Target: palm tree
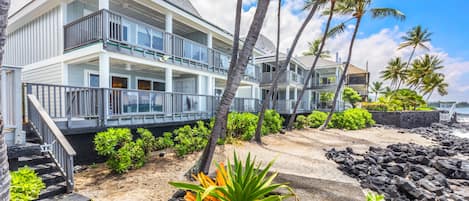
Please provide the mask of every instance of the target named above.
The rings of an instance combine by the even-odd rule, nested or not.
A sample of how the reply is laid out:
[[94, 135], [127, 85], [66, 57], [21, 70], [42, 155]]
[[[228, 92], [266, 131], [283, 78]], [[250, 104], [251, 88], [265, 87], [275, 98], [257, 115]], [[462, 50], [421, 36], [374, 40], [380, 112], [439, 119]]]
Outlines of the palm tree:
[[[427, 29], [423, 29], [420, 25], [417, 26], [412, 28], [412, 30], [407, 32], [407, 34], [401, 38], [405, 41], [400, 44], [400, 45], [398, 49], [404, 49], [402, 48], [412, 47], [412, 51], [410, 55], [405, 69], [407, 70], [415, 53], [417, 47], [420, 47], [426, 50], [430, 50], [429, 49], [424, 43], [431, 41], [430, 36], [433, 34], [427, 31]], [[399, 83], [398, 88], [399, 89], [401, 84], [403, 81], [402, 79]]]
[[[312, 7], [309, 13], [303, 22], [303, 23], [298, 31], [290, 48], [286, 58], [275, 74], [272, 80], [272, 84], [267, 94], [264, 99], [259, 115], [258, 122], [255, 134], [255, 136], [260, 136], [261, 134], [262, 125], [264, 118], [265, 111], [271, 100], [274, 90], [278, 85], [278, 81], [280, 77], [287, 69], [299, 39], [303, 32], [306, 26], [312, 18], [314, 16], [315, 12], [321, 4], [324, 4], [326, 0], [310, 0], [306, 2], [305, 9]], [[256, 137], [256, 141], [260, 144], [260, 137]]]
[[393, 94], [393, 90], [388, 86], [386, 86], [383, 91], [382, 94], [383, 92], [384, 96], [389, 96]]
[[442, 74], [436, 73], [432, 73], [434, 74], [429, 75], [423, 79], [423, 80], [421, 88], [422, 91], [424, 96], [427, 95], [427, 101], [429, 100], [433, 92], [436, 90], [440, 96], [443, 96], [448, 94], [447, 87], [448, 89], [448, 85], [445, 81], [445, 76]]
[[[7, 148], [3, 131], [3, 120], [0, 112], [0, 200], [5, 201], [10, 200], [9, 190], [10, 184], [9, 165], [8, 163]], [[0, 0], [0, 68], [3, 63], [3, 57], [5, 49], [4, 50], [6, 39], [6, 30], [8, 22], [7, 23], [8, 17], [8, 13], [10, 6], [10, 0]]]
[[[228, 76], [225, 89], [217, 108], [214, 125], [207, 145], [200, 159], [200, 163], [195, 165], [190, 171], [195, 173], [202, 172], [208, 174], [210, 166], [219, 136], [226, 124], [227, 119], [226, 118], [233, 100], [235, 96], [241, 80], [243, 76], [251, 54], [259, 36], [269, 6], [270, 0], [259, 0], [257, 3], [257, 7], [245, 41], [237, 59], [236, 64]], [[239, 8], [236, 13], [236, 22], [241, 17]], [[238, 6], [239, 4], [241, 0], [238, 0]]]
[[[278, 69], [279, 67], [279, 60], [280, 42], [280, 35], [281, 17], [281, 9], [282, 1], [280, 0], [278, 2], [277, 21], [277, 32], [276, 47], [275, 64], [275, 68]], [[278, 89], [279, 88], [275, 88], [274, 90], [273, 97], [272, 105], [272, 109], [275, 109], [277, 101]], [[258, 134], [260, 135], [256, 135], [255, 138], [258, 143], [261, 143], [260, 136], [262, 135]]]
[[[302, 53], [305, 56], [313, 56], [318, 55], [321, 43], [321, 39], [317, 39], [312, 42], [308, 42], [309, 48], [307, 51]], [[328, 50], [324, 50], [319, 54], [320, 58], [330, 58], [330, 51]]]
[[[382, 18], [390, 16], [403, 20], [405, 19], [405, 15], [398, 10], [390, 8], [369, 8], [371, 4], [372, 0], [345, 0], [339, 2], [339, 6], [336, 9], [338, 13], [345, 15], [352, 15], [352, 19], [356, 19], [355, 23], [354, 32], [350, 43], [348, 57], [343, 71], [338, 83], [335, 93], [332, 107], [325, 122], [320, 128], [320, 130], [324, 130], [329, 123], [335, 110], [339, 95], [351, 60], [354, 43], [361, 23], [362, 17], [369, 12], [371, 12], [373, 18]], [[333, 36], [344, 31], [346, 27], [345, 22], [344, 22], [333, 28], [330, 35]]]
[[437, 56], [434, 56], [427, 54], [422, 57], [417, 59], [413, 62], [412, 67], [409, 71], [408, 84], [416, 89], [420, 88], [424, 78], [436, 73], [437, 70], [444, 68], [444, 66], [442, 66], [443, 61], [438, 58]]
[[403, 63], [400, 57], [396, 57], [396, 58], [390, 60], [387, 65], [385, 70], [380, 72], [382, 73], [381, 78], [382, 78], [387, 81], [388, 80], [392, 81], [391, 82], [391, 87], [396, 87], [399, 82], [407, 79], [407, 72], [405, 68], [406, 64], [408, 63]]
[[313, 76], [314, 70], [318, 61], [321, 56], [326, 41], [333, 15], [336, 3], [336, 0], [330, 0], [330, 9], [328, 13], [327, 11], [324, 13], [329, 15], [325, 30], [322, 39], [319, 44], [320, 44], [316, 52], [316, 56], [314, 60], [311, 68], [307, 76], [299, 95], [298, 94], [297, 100], [293, 109], [293, 111], [289, 119], [289, 121], [287, 125], [287, 129], [290, 130], [293, 128], [293, 125], [296, 118], [296, 113], [299, 106], [310, 81], [310, 80]]
[[382, 93], [384, 89], [382, 88], [383, 86], [383, 82], [376, 81], [372, 83], [371, 90], [374, 94], [375, 92], [375, 101], [376, 101], [380, 93]]

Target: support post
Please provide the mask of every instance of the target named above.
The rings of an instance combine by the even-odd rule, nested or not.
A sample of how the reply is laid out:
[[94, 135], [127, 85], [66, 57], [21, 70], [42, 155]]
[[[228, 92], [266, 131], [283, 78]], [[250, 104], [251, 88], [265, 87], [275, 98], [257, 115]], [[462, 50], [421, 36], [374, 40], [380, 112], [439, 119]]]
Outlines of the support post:
[[168, 33], [172, 33], [173, 31], [173, 16], [171, 12], [167, 12], [165, 16], [165, 31]]
[[99, 85], [103, 92], [102, 93], [102, 102], [103, 108], [102, 121], [106, 124], [108, 116], [110, 113], [109, 109], [110, 109], [108, 89], [110, 88], [110, 60], [109, 55], [105, 52], [104, 52], [99, 55]]
[[208, 48], [212, 48], [213, 46], [213, 39], [212, 32], [208, 31], [210, 32], [207, 32], [207, 46]]

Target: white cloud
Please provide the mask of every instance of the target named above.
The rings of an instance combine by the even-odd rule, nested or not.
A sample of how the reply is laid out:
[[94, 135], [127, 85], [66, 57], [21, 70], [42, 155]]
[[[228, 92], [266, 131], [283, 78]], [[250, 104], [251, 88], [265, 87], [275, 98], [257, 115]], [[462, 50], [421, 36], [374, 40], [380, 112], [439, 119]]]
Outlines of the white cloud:
[[[400, 30], [398, 26], [385, 28], [378, 32], [370, 35], [364, 38], [361, 31], [353, 49], [352, 63], [358, 66], [365, 68], [367, 61], [371, 75], [372, 81], [380, 80], [379, 72], [383, 70], [389, 60], [394, 57], [400, 56], [406, 61], [410, 54], [411, 50], [410, 48], [398, 50], [398, 46], [401, 40], [400, 38], [406, 30]], [[425, 53], [435, 54], [445, 61], [444, 65], [447, 67], [442, 71], [446, 75], [449, 86], [449, 95], [442, 98], [446, 100], [459, 100], [461, 101], [469, 99], [469, 84], [465, 85], [458, 82], [465, 73], [469, 73], [469, 61], [465, 61], [457, 58], [453, 58], [442, 50], [429, 44], [430, 52], [420, 50], [416, 52], [416, 57], [423, 55]], [[203, 17], [229, 31], [233, 31], [235, 13], [236, 1], [221, 1], [191, 0], [194, 5]], [[281, 25], [281, 51], [285, 52], [290, 46], [296, 33], [306, 16], [307, 12], [300, 12], [304, 4], [304, 0], [293, 0], [286, 1], [282, 8]], [[295, 54], [299, 55], [308, 48], [307, 42], [312, 41], [321, 36], [321, 28], [325, 23], [325, 17], [320, 18], [316, 17], [309, 24], [300, 40], [296, 49]], [[329, 39], [325, 47], [333, 53], [338, 52], [344, 62], [348, 53], [348, 49], [354, 26], [352, 25], [347, 27], [347, 31], [333, 39]], [[265, 35], [275, 43], [277, 22], [277, 1], [271, 1], [262, 32]], [[241, 33], [246, 34], [255, 11], [255, 7], [251, 7], [248, 11], [243, 11]], [[243, 5], [253, 5], [254, 0], [245, 0]], [[435, 95], [431, 98], [435, 100], [441, 99], [438, 95]]]

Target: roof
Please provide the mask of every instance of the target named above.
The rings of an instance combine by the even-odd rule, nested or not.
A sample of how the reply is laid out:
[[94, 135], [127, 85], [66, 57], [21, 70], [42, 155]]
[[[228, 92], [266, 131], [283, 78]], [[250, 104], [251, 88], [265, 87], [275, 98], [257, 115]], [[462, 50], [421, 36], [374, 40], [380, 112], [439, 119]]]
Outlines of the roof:
[[347, 74], [358, 74], [367, 73], [367, 71], [352, 64], [350, 64], [348, 70]]
[[189, 0], [164, 0], [166, 1], [174, 5], [175, 5], [181, 9], [186, 11], [187, 12], [191, 13], [191, 14], [196, 16], [201, 17], [198, 11]]
[[[335, 62], [328, 60], [320, 58], [319, 58], [318, 62], [316, 66], [316, 68], [322, 68], [335, 67], [339, 65]], [[314, 61], [315, 57], [316, 56], [310, 55], [306, 56], [301, 56], [296, 58], [301, 62], [306, 65], [307, 69], [310, 69]]]
[[276, 51], [276, 47], [274, 43], [264, 35], [262, 34], [260, 34], [255, 46], [259, 49], [265, 51], [267, 53], [275, 53]]

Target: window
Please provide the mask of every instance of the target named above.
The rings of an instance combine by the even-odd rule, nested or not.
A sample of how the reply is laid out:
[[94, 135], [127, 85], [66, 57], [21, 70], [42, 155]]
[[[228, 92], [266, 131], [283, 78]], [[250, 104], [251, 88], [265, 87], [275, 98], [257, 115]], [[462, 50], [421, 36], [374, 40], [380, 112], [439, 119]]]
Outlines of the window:
[[152, 34], [152, 48], [155, 49], [159, 50], [163, 50], [163, 33], [158, 31], [154, 31], [153, 29]]
[[127, 89], [128, 87], [128, 78], [122, 77], [120, 77], [112, 76], [112, 88], [122, 88]]
[[122, 31], [123, 33], [122, 32], [122, 37], [123, 41], [129, 42], [129, 37], [128, 39], [129, 32], [128, 34], [129, 30], [129, 29], [127, 25], [123, 25]]
[[145, 27], [139, 27], [138, 30], [138, 44], [143, 46], [150, 47], [151, 47], [150, 30]]
[[138, 80], [137, 89], [142, 90], [151, 90], [151, 81], [145, 80]]
[[99, 87], [99, 76], [98, 74], [90, 73], [89, 76], [89, 84], [88, 82], [89, 87]]
[[161, 82], [155, 82], [157, 81], [153, 82], [153, 90], [156, 91], [165, 91], [165, 83]]

